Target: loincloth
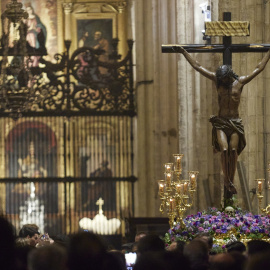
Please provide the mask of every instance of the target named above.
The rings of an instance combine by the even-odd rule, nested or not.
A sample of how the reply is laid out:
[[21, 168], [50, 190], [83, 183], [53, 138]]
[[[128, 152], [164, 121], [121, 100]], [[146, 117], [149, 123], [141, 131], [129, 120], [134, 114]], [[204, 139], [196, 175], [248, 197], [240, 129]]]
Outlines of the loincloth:
[[244, 127], [242, 123], [242, 119], [239, 118], [235, 119], [227, 119], [216, 116], [212, 116], [209, 120], [212, 124], [213, 127], [212, 132], [212, 144], [215, 150], [217, 151], [221, 151], [220, 148], [217, 138], [217, 134], [216, 130], [223, 130], [227, 137], [230, 137], [233, 133], [237, 133], [239, 137], [239, 141], [237, 150], [237, 154], [240, 155], [240, 154], [245, 147], [246, 145], [246, 141], [244, 131]]

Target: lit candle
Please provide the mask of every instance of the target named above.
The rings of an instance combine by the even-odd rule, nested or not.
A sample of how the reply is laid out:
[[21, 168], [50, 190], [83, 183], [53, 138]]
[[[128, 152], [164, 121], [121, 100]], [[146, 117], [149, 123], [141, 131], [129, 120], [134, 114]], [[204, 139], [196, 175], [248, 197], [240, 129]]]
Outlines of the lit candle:
[[186, 181], [184, 184], [184, 194], [187, 195], [188, 191], [188, 184]]
[[180, 194], [181, 190], [180, 191], [181, 185], [179, 184], [176, 185], [176, 190], [177, 194]]
[[192, 189], [194, 189], [196, 185], [196, 178], [195, 174], [192, 173], [190, 176], [191, 188]]
[[170, 187], [171, 185], [171, 173], [166, 173], [165, 175], [166, 177], [167, 187]]
[[184, 185], [182, 184], [180, 184], [180, 193], [183, 194], [184, 189]]
[[164, 184], [160, 183], [162, 184], [159, 184], [159, 192], [162, 193], [164, 192]]
[[165, 166], [165, 173], [171, 173], [173, 165], [173, 163], [165, 163], [164, 168]]
[[175, 200], [174, 199], [170, 199], [170, 201], [169, 205], [170, 211], [173, 211], [174, 209], [174, 204]]
[[260, 192], [261, 194], [262, 190], [262, 181], [258, 181], [258, 192]]
[[181, 170], [181, 158], [179, 157], [177, 157], [176, 164], [176, 168], [178, 171]]

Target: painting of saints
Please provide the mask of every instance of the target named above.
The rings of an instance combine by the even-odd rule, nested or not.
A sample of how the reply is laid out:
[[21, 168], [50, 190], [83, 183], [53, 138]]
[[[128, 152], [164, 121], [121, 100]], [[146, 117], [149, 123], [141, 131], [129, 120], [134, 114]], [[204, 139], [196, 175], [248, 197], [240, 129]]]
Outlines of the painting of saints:
[[[30, 46], [38, 49], [44, 44], [47, 50], [48, 55], [43, 57], [49, 61], [55, 61], [54, 56], [58, 52], [58, 39], [57, 16], [57, 1], [49, 0], [41, 0], [37, 1], [31, 0], [16, 0], [23, 4], [23, 10], [27, 12], [29, 17], [24, 21], [28, 27], [26, 39]], [[12, 2], [9, 0], [1, 0], [1, 7], [2, 13], [6, 8], [7, 3]], [[37, 66], [39, 57], [35, 56], [37, 57], [32, 58], [33, 62], [33, 66]]]
[[[82, 20], [77, 20], [78, 45], [79, 48], [82, 43], [82, 38], [87, 32], [87, 39], [86, 37], [83, 43], [85, 47], [86, 46], [93, 48], [95, 50], [99, 51], [99, 55], [98, 60], [101, 62], [109, 62], [109, 55], [111, 52], [111, 44], [113, 37], [113, 23], [112, 19], [92, 19], [88, 20], [84, 19]], [[99, 65], [99, 71], [101, 75], [107, 74], [107, 69]]]
[[[26, 39], [30, 46], [39, 49], [41, 46], [46, 44], [47, 32], [45, 25], [41, 22], [40, 18], [35, 12], [30, 2], [25, 5], [26, 10], [28, 14], [28, 18], [26, 19], [27, 31]], [[39, 66], [38, 65], [39, 56], [32, 56], [31, 58], [33, 62], [32, 63], [33, 67]]]
[[[109, 163], [107, 160], [103, 160], [100, 165], [97, 169], [90, 173], [90, 178], [100, 178], [100, 180], [84, 182], [82, 184], [82, 197], [81, 195], [82, 203], [82, 207], [83, 211], [87, 210], [88, 211], [95, 211], [96, 207], [96, 202], [100, 197], [104, 199], [105, 203], [103, 209], [106, 211], [116, 211], [116, 184], [113, 180], [113, 176], [111, 168], [109, 168]], [[103, 178], [106, 178], [105, 182]]]
[[20, 179], [21, 177], [34, 178], [47, 177], [47, 171], [39, 162], [39, 161], [36, 156], [34, 143], [32, 140], [29, 145], [29, 150], [28, 154], [24, 159], [20, 158], [18, 160], [19, 165], [18, 176]]
[[[32, 179], [36, 178], [57, 177], [57, 157], [56, 138], [54, 132], [45, 123], [34, 121], [25, 121], [15, 126], [9, 133], [7, 137], [6, 151], [8, 155], [8, 170], [7, 174], [11, 178], [19, 178], [17, 182], [7, 184], [7, 212], [12, 213], [18, 213], [20, 206], [24, 205], [24, 203], [30, 195], [31, 191], [31, 183], [29, 182], [20, 181], [19, 179]], [[45, 181], [40, 183], [38, 182], [35, 183], [35, 195], [45, 206], [45, 210], [50, 213], [57, 211], [57, 183], [50, 183]], [[51, 200], [45, 199], [50, 196]]]

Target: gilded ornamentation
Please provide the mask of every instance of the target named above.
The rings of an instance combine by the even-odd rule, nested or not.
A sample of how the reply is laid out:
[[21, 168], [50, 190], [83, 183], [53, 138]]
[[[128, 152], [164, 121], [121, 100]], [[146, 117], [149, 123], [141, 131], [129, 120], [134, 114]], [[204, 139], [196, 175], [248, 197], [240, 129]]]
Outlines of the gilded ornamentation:
[[183, 217], [186, 211], [193, 205], [193, 201], [194, 193], [196, 192], [198, 171], [189, 171], [189, 179], [183, 181], [180, 177], [182, 172], [181, 160], [183, 156], [182, 154], [174, 154], [174, 163], [164, 163], [164, 170], [165, 180], [158, 180], [159, 190], [159, 194], [161, 201], [160, 208], [160, 212], [162, 213], [166, 212], [169, 218], [170, 229], [174, 227], [175, 221], [179, 224], [182, 229], [184, 229], [185, 225], [183, 221]]
[[[260, 211], [265, 214], [270, 214], [270, 204], [268, 204], [264, 209], [262, 206], [262, 200], [264, 196], [263, 193], [263, 184], [265, 180], [266, 179], [257, 179], [255, 180], [257, 183], [257, 192], [256, 192], [258, 200], [259, 206]], [[268, 165], [269, 168], [268, 169], [269, 178], [270, 180], [270, 162]], [[268, 180], [268, 182], [267, 187], [268, 185], [268, 189], [270, 189], [270, 184]]]
[[249, 22], [245, 21], [215, 21], [213, 22], [205, 22], [206, 30], [205, 34], [208, 36], [248, 36], [249, 34]]

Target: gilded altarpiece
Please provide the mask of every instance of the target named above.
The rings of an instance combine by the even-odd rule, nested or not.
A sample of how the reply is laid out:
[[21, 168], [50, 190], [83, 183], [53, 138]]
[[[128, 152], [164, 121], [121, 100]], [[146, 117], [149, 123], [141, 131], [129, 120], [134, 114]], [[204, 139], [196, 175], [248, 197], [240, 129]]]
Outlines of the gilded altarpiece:
[[[134, 154], [133, 147], [135, 124], [135, 114], [132, 69], [131, 41], [127, 44], [125, 30], [122, 26], [126, 2], [122, 1], [112, 4], [108, 2], [90, 3], [60, 3], [60, 1], [23, 2], [26, 9], [39, 16], [40, 30], [47, 34], [46, 45], [48, 56], [36, 59], [42, 64], [42, 68], [34, 71], [41, 77], [46, 73], [46, 84], [35, 86], [47, 90], [48, 94], [42, 102], [33, 106], [16, 121], [10, 118], [7, 111], [0, 111], [0, 162], [1, 166], [0, 201], [1, 210], [12, 222], [17, 230], [25, 223], [36, 223], [42, 231], [52, 234], [63, 233], [72, 233], [80, 230], [79, 221], [85, 217], [93, 219], [98, 212], [97, 199], [102, 198], [104, 202], [102, 207], [104, 215], [108, 218], [118, 218], [123, 224], [125, 218], [133, 215], [133, 183], [136, 179], [134, 169]], [[66, 46], [64, 55], [53, 56], [65, 42]], [[40, 10], [44, 6], [51, 22], [41, 24], [42, 20], [48, 20]], [[125, 229], [122, 225], [115, 233], [123, 233]], [[68, 44], [65, 40], [71, 38], [70, 53]], [[58, 9], [51, 9], [50, 2]], [[118, 53], [119, 48], [121, 52], [122, 60]], [[65, 25], [64, 34], [61, 26]], [[59, 22], [59, 16], [64, 20]], [[45, 81], [37, 80], [37, 83]]]

